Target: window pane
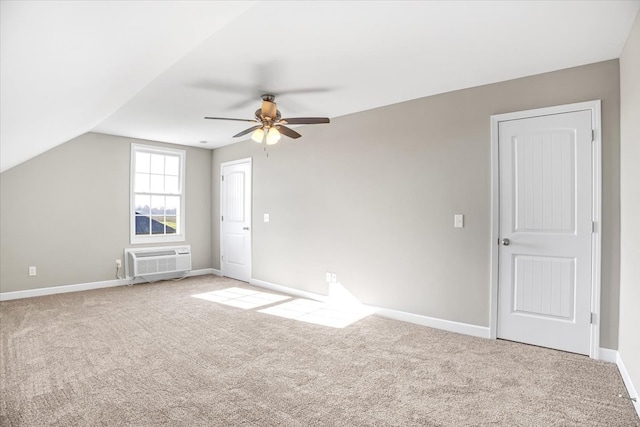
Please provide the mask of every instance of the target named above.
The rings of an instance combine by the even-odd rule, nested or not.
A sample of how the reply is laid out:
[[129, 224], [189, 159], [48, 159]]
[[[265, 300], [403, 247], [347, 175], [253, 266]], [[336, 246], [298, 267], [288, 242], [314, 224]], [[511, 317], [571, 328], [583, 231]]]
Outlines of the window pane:
[[165, 157], [164, 155], [156, 154], [151, 154], [151, 165], [150, 172], [153, 174], [164, 174], [165, 172], [164, 163]]
[[180, 232], [178, 225], [179, 212], [180, 202], [180, 197], [172, 196], [167, 196], [166, 201], [165, 212], [167, 216], [165, 222], [167, 226], [166, 230], [167, 234], [175, 234]]
[[134, 191], [137, 192], [149, 192], [149, 175], [144, 173], [136, 173], [135, 176]]
[[134, 207], [136, 214], [141, 214], [146, 215], [150, 213], [151, 197], [144, 195], [136, 195], [135, 198], [135, 207]]
[[152, 196], [151, 199], [151, 213], [155, 215], [164, 215], [165, 213], [165, 196]]
[[152, 234], [165, 234], [164, 216], [152, 216], [151, 221]]
[[166, 199], [165, 203], [165, 207], [167, 215], [176, 215], [180, 204], [180, 197], [172, 196], [167, 196]]
[[150, 175], [150, 192], [155, 193], [163, 193], [164, 191], [164, 176], [162, 175]]
[[135, 172], [139, 172], [148, 173], [150, 170], [150, 154], [143, 152], [136, 152], [135, 165]]
[[168, 234], [175, 234], [177, 231], [177, 217], [173, 216], [166, 216], [165, 220], [166, 232]]
[[165, 174], [167, 175], [178, 176], [179, 174], [179, 157], [177, 156], [166, 156], [165, 159]]
[[176, 176], [165, 176], [165, 191], [166, 193], [175, 194], [179, 193], [178, 177]]
[[145, 216], [136, 215], [135, 220], [135, 234], [138, 235], [142, 235], [149, 234], [150, 232], [150, 228], [149, 226], [150, 222], [149, 217]]

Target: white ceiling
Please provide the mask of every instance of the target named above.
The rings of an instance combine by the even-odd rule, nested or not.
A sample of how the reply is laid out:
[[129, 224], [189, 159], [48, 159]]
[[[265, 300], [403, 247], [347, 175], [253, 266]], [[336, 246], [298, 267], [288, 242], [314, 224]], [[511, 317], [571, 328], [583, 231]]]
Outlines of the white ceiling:
[[289, 1], [278, 2], [160, 1], [2, 1], [0, 13], [0, 168], [1, 172], [88, 131], [212, 148], [233, 143], [231, 136], [249, 126], [245, 123], [203, 120], [204, 115], [252, 119], [262, 93], [274, 93], [283, 117], [312, 116], [335, 117], [434, 94], [611, 59], [618, 58], [640, 7], [640, 1], [355, 1], [351, 2]]

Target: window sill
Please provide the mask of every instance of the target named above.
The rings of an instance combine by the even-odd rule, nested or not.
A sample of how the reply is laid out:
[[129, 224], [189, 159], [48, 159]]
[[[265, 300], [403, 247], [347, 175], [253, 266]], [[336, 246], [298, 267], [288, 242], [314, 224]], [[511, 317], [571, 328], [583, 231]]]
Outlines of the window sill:
[[185, 235], [180, 235], [168, 236], [164, 235], [162, 236], [132, 236], [130, 240], [131, 244], [136, 244], [159, 243], [164, 243], [181, 242], [185, 242]]

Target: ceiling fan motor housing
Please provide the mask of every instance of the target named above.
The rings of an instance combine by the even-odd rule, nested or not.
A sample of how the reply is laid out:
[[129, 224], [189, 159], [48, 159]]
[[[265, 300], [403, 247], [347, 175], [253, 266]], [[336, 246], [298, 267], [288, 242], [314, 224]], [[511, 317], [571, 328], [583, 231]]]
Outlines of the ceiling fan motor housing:
[[275, 120], [278, 113], [277, 107], [276, 103], [270, 100], [264, 100], [262, 101], [261, 116], [264, 118], [270, 118], [271, 120]]

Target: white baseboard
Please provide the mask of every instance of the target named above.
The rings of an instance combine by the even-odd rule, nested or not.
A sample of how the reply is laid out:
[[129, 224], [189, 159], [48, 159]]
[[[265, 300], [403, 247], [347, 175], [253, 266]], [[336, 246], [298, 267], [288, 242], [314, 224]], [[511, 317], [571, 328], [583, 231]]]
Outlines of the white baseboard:
[[386, 308], [370, 306], [375, 313], [387, 318], [403, 321], [442, 330], [483, 338], [490, 338], [490, 332], [489, 327], [483, 327], [475, 325], [452, 321], [415, 314]]
[[[398, 320], [457, 333], [484, 338], [490, 338], [489, 328], [463, 323], [445, 320], [401, 311], [376, 306], [364, 305], [367, 308], [371, 310], [371, 312], [390, 319]], [[271, 283], [251, 278], [250, 284], [279, 292], [301, 297], [325, 302], [328, 298], [327, 296]]]
[[618, 356], [618, 352], [619, 351], [600, 347], [598, 353], [598, 360], [612, 363], [616, 363], [616, 361]]
[[[89, 290], [126, 285], [131, 284], [145, 283], [144, 279], [137, 279], [133, 282], [129, 279], [117, 279], [111, 280], [94, 282], [79, 284], [55, 286], [18, 291], [4, 292], [0, 292], [0, 301], [4, 301], [41, 296]], [[218, 270], [207, 268], [206, 269], [192, 270], [185, 277], [205, 275], [220, 275]]]
[[193, 270], [188, 273], [187, 276], [188, 277], [207, 275], [212, 275], [221, 276], [221, 274], [220, 270], [215, 269], [211, 268], [204, 268], [206, 269]]
[[636, 402], [632, 401], [636, 412], [640, 418], [640, 398], [628, 372], [624, 364], [620, 353], [616, 350], [616, 359], [615, 363], [617, 365], [626, 388], [628, 393], [628, 397], [636, 399]]
[[56, 286], [41, 288], [18, 291], [6, 292], [0, 292], [0, 301], [3, 301], [34, 297], [57, 294], [111, 287], [119, 286], [129, 284], [128, 280], [120, 279], [122, 280], [112, 280], [86, 283], [80, 284]]
[[251, 278], [249, 284], [257, 286], [263, 288], [272, 290], [278, 292], [284, 293], [295, 296], [324, 302], [327, 300], [327, 296], [311, 292], [288, 287], [287, 286], [279, 285], [257, 279]]
[[599, 351], [598, 360], [599, 360], [616, 364], [627, 390], [628, 397], [633, 398], [637, 398], [635, 402], [632, 401], [636, 412], [640, 418], [640, 403], [638, 400], [640, 399], [629, 374], [624, 364], [619, 351], [605, 348], [600, 348]]

